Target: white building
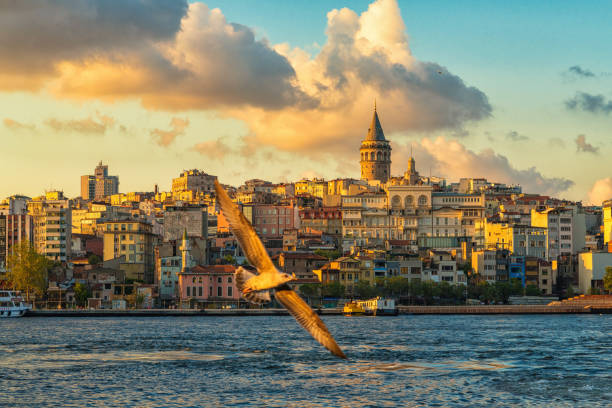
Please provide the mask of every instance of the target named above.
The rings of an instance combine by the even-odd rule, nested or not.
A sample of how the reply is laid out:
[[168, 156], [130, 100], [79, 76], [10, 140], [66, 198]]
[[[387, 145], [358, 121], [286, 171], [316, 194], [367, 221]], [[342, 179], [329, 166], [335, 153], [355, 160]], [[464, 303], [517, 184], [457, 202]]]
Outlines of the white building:
[[531, 212], [531, 225], [537, 227], [542, 227], [547, 229], [546, 251], [546, 259], [550, 261], [557, 260], [558, 256], [564, 256], [574, 254], [584, 249], [585, 245], [586, 226], [584, 213], [572, 208], [566, 207], [559, 207], [557, 208], [549, 208], [543, 211], [538, 211], [534, 209]]
[[606, 272], [606, 267], [612, 267], [612, 253], [606, 252], [586, 252], [578, 254], [578, 274], [579, 292], [583, 294], [588, 294], [591, 288], [595, 287], [599, 288], [603, 288], [603, 278]]

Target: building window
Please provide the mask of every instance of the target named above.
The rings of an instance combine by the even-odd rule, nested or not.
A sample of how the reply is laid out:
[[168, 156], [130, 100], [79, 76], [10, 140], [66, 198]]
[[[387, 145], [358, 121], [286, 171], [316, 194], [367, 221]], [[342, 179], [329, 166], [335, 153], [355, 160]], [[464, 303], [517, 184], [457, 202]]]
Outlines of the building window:
[[202, 297], [203, 295], [203, 289], [200, 285], [198, 292], [199, 292], [199, 297]]
[[218, 283], [222, 283], [222, 277], [218, 277], [217, 280]]
[[227, 280], [228, 283], [232, 283], [232, 278], [230, 275]]
[[217, 291], [217, 295], [218, 297], [222, 297], [222, 288], [223, 287], [219, 286]]
[[186, 289], [187, 297], [191, 296], [190, 295], [190, 289], [192, 288], [188, 287]]
[[228, 286], [227, 289], [227, 295], [228, 297], [232, 297], [233, 295], [233, 288], [230, 286]]

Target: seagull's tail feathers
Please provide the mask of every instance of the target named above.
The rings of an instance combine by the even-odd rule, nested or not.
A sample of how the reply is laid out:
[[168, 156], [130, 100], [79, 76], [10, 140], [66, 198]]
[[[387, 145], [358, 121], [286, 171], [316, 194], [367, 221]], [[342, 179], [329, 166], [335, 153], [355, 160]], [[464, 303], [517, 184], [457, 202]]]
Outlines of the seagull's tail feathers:
[[236, 285], [238, 289], [242, 294], [243, 297], [250, 302], [256, 304], [263, 304], [271, 302], [270, 292], [268, 290], [258, 291], [249, 292], [245, 294], [243, 291], [245, 282], [254, 277], [257, 276], [244, 268], [238, 267], [234, 273]]
[[340, 348], [323, 322], [320, 318], [300, 296], [287, 285], [282, 285], [275, 290], [275, 299], [281, 303], [290, 313], [304, 329], [308, 331], [312, 336], [316, 340], [336, 356], [345, 359], [347, 358]]

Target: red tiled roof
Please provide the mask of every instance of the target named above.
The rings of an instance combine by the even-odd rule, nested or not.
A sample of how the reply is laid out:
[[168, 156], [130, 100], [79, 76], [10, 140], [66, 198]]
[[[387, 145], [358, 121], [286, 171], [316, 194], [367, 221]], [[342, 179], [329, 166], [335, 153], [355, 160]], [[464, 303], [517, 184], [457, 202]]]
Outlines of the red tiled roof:
[[389, 244], [392, 245], [410, 245], [412, 241], [408, 240], [388, 240]]
[[236, 268], [232, 265], [197, 265], [191, 269], [190, 273], [211, 274], [233, 274]]

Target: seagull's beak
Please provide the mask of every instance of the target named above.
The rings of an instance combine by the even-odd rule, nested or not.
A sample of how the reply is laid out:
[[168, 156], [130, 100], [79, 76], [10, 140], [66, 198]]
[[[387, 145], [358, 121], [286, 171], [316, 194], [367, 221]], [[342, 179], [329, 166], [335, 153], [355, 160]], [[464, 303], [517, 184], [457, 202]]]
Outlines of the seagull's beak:
[[293, 280], [297, 280], [297, 275], [296, 277], [295, 273], [292, 273], [292, 276]]

